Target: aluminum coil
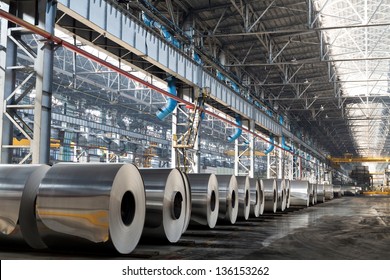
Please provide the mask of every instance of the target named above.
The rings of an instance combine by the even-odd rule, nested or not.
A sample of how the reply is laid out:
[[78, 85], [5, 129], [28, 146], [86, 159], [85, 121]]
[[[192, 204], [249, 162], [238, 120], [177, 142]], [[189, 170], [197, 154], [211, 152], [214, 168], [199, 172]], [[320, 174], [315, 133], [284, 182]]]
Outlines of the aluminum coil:
[[238, 214], [238, 186], [236, 176], [232, 175], [217, 175], [219, 196], [219, 213], [218, 217], [221, 222], [226, 221], [231, 224], [235, 224]]
[[283, 179], [276, 179], [277, 191], [277, 210], [284, 211], [285, 211], [287, 202], [286, 199], [286, 191], [285, 180]]
[[315, 203], [315, 184], [309, 183], [309, 205], [314, 205]]
[[218, 218], [219, 208], [219, 202], [218, 183], [216, 175], [212, 174], [188, 174], [188, 178], [191, 186], [192, 208], [191, 221], [199, 224], [208, 226], [210, 228], [214, 228], [216, 224]]
[[291, 195], [290, 190], [290, 180], [286, 179], [285, 178], [286, 194], [286, 207], [287, 209], [290, 208]]
[[263, 198], [264, 200], [263, 191], [260, 182], [258, 179], [251, 178], [250, 181], [250, 189], [251, 207], [251, 211], [250, 211], [255, 217], [259, 217], [262, 213], [261, 212], [261, 208], [265, 209], [264, 208], [264, 207]]
[[183, 177], [185, 188], [185, 198], [186, 202], [185, 207], [186, 205], [185, 212], [185, 219], [182, 233], [184, 233], [187, 229], [190, 223], [191, 217], [192, 206], [191, 197], [191, 186], [187, 175], [185, 172], [181, 172], [182, 177]]
[[330, 200], [334, 198], [333, 185], [331, 184], [326, 184], [324, 185], [325, 189], [325, 200]]
[[235, 176], [237, 177], [238, 189], [238, 203], [239, 201], [238, 210], [238, 217], [239, 219], [248, 220], [250, 211], [250, 185], [249, 176]]
[[309, 185], [310, 185], [308, 181], [300, 180], [293, 180], [291, 181], [290, 182], [290, 196], [291, 194], [290, 205], [293, 206], [304, 206], [308, 207], [309, 206], [310, 198], [310, 189]]
[[277, 191], [276, 180], [274, 179], [262, 179], [262, 183], [264, 190], [264, 201], [265, 199], [264, 206], [264, 212], [269, 212], [276, 213], [277, 207]]
[[325, 188], [324, 184], [317, 184], [317, 202], [320, 203], [324, 203], [325, 201]]
[[143, 233], [143, 238], [155, 241], [167, 241], [174, 243], [180, 239], [188, 217], [185, 216], [189, 214], [187, 211], [186, 188], [182, 173], [177, 169], [141, 169], [140, 171], [144, 181], [146, 197], [146, 210], [145, 225]]
[[317, 198], [318, 188], [318, 184], [314, 184], [314, 204], [317, 204], [318, 203]]
[[38, 224], [36, 219], [35, 204], [37, 192], [42, 179], [50, 168], [48, 165], [13, 165], [0, 165], [0, 240], [9, 243], [13, 241], [18, 242], [25, 242], [34, 249], [42, 249], [46, 247], [41, 238], [38, 231]]
[[335, 198], [338, 198], [343, 196], [343, 194], [342, 190], [341, 185], [333, 185], [333, 194]]
[[36, 205], [37, 213], [43, 224], [53, 232], [43, 237], [45, 243], [55, 246], [55, 241], [62, 246], [68, 243], [73, 245], [72, 240], [76, 243], [83, 241], [90, 243], [103, 243], [110, 247], [114, 247], [119, 253], [127, 254], [133, 251], [140, 239], [145, 219], [145, 195], [143, 181], [138, 169], [133, 164], [55, 164], [46, 174], [39, 187]]

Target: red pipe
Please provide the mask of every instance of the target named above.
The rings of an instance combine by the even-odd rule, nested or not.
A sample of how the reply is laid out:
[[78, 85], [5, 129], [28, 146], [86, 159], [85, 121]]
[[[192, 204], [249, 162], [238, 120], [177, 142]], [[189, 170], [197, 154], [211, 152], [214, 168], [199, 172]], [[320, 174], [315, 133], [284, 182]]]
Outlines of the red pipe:
[[[124, 76], [140, 83], [164, 95], [188, 106], [193, 106], [193, 104], [178, 97], [152, 84], [147, 82], [136, 76], [131, 74], [116, 66], [104, 60], [99, 58], [84, 50], [79, 48], [72, 44], [61, 39], [42, 29], [19, 18], [5, 11], [0, 9], [0, 16], [37, 34], [41, 36], [78, 54], [83, 56], [112, 70]], [[235, 127], [237, 127], [258, 138], [270, 144], [270, 141], [255, 133], [243, 127], [239, 126], [234, 122], [226, 119], [213, 112], [198, 108], [208, 114], [229, 124]], [[293, 153], [284, 149], [278, 145], [273, 145], [290, 153]]]

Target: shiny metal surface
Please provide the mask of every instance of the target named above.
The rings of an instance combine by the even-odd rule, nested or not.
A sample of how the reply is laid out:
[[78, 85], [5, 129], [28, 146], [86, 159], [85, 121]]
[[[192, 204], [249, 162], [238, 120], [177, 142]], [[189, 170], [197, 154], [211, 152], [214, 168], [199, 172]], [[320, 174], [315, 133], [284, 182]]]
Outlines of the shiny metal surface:
[[[37, 214], [45, 226], [58, 234], [59, 243], [63, 242], [63, 235], [77, 237], [77, 242], [81, 239], [96, 243], [108, 242], [113, 245], [118, 252], [125, 254], [130, 253], [137, 245], [141, 235], [145, 219], [145, 195], [143, 181], [138, 169], [134, 165], [128, 164], [55, 164], [46, 174], [39, 187], [36, 204]], [[45, 242], [56, 238], [56, 233], [43, 237]]]
[[325, 190], [325, 200], [332, 200], [334, 197], [333, 189], [333, 185], [331, 184], [324, 184]]
[[300, 180], [294, 180], [290, 181], [290, 190], [291, 198], [290, 205], [293, 206], [304, 206], [308, 207], [310, 202], [310, 189], [309, 185], [310, 185], [308, 181]]
[[239, 201], [238, 210], [238, 218], [246, 220], [249, 218], [250, 208], [250, 185], [249, 176], [236, 176], [238, 185], [238, 203]]
[[216, 175], [212, 174], [187, 174], [188, 178], [191, 185], [192, 209], [191, 221], [199, 224], [208, 226], [210, 228], [214, 228], [217, 222], [219, 210], [219, 200], [218, 183]]
[[286, 207], [287, 209], [290, 208], [291, 195], [290, 188], [290, 180], [286, 179], [285, 178], [286, 194]]
[[218, 180], [219, 200], [219, 212], [218, 219], [222, 221], [226, 221], [232, 224], [235, 224], [238, 214], [238, 185], [237, 181], [236, 176], [232, 175], [216, 175]]
[[317, 198], [318, 188], [318, 184], [314, 184], [314, 204], [317, 204], [318, 202]]
[[50, 167], [46, 165], [8, 165], [0, 165], [0, 240], [13, 239], [17, 241], [24, 241], [33, 248], [40, 249], [46, 247], [39, 235], [36, 218], [35, 207], [36, 194], [42, 179]]
[[140, 171], [144, 181], [146, 197], [146, 209], [145, 226], [143, 232], [143, 237], [156, 239], [173, 243], [177, 242], [180, 238], [183, 232], [187, 218], [187, 210], [186, 189], [182, 174], [178, 169], [141, 169]]
[[265, 201], [264, 206], [264, 212], [269, 212], [276, 213], [277, 207], [277, 191], [276, 180], [274, 179], [262, 179], [262, 183], [264, 188], [264, 197]]
[[185, 172], [181, 172], [182, 177], [183, 177], [185, 189], [185, 201], [186, 199], [185, 217], [182, 234], [183, 233], [187, 230], [187, 229], [190, 223], [191, 217], [192, 208], [192, 204], [191, 199], [192, 201], [191, 194], [191, 186], [187, 175]]
[[341, 186], [342, 185], [333, 185], [333, 193], [334, 197], [338, 197], [336, 198], [343, 196], [343, 192]]
[[324, 184], [317, 184], [317, 202], [320, 203], [324, 203], [325, 201], [325, 188]]
[[276, 179], [277, 193], [277, 210], [284, 211], [285, 211], [287, 202], [286, 199], [286, 189], [285, 180], [283, 179]]
[[309, 183], [309, 205], [314, 205], [315, 203], [315, 186], [316, 188], [315, 184], [311, 183]]
[[264, 211], [265, 203], [265, 199], [264, 190], [263, 181], [260, 179], [258, 179], [259, 184], [260, 188], [260, 204], [259, 215], [263, 215]]
[[250, 213], [255, 217], [259, 217], [260, 215], [261, 208], [263, 203], [263, 195], [260, 182], [259, 180], [254, 178], [250, 178], [250, 192], [251, 204], [251, 208]]

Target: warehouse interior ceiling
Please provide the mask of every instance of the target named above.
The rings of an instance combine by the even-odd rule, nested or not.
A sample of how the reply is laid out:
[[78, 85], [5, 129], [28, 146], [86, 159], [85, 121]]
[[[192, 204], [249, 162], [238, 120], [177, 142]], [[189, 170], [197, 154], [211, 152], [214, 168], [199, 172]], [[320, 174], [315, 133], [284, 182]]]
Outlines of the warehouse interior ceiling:
[[286, 112], [293, 132], [304, 128], [302, 138], [311, 134], [315, 143], [322, 147], [327, 154], [340, 157], [346, 153], [356, 156], [369, 156], [388, 155], [390, 149], [388, 132], [389, 118], [389, 66], [390, 52], [389, 47], [390, 1], [358, 0], [309, 0], [305, 1], [287, 0], [246, 1], [230, 0], [204, 0], [194, 1], [158, 0], [156, 1], [120, 1], [130, 9], [140, 9], [151, 15], [151, 8], [155, 16], [179, 26], [183, 32], [192, 36], [195, 45], [201, 47], [204, 52], [215, 58], [235, 77], [237, 81], [256, 93], [277, 112]]

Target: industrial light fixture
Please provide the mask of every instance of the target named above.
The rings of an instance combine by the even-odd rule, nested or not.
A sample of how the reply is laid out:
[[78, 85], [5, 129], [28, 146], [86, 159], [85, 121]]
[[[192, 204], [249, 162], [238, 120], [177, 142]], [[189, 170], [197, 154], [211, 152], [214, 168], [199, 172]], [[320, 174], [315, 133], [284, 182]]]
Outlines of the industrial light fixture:
[[324, 111], [324, 107], [325, 106], [321, 105], [320, 110], [323, 111]]

